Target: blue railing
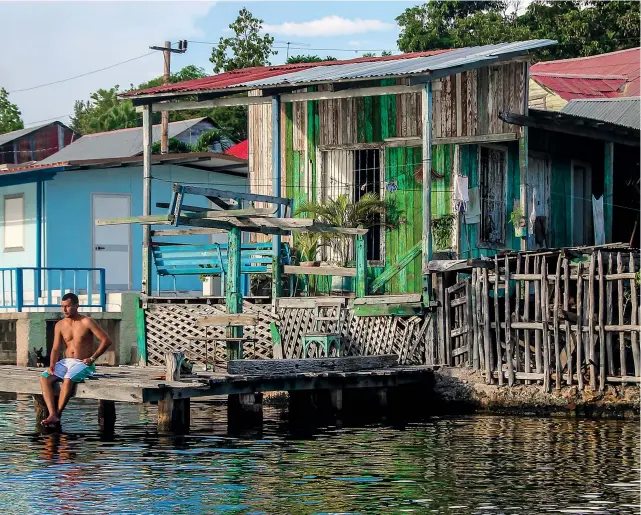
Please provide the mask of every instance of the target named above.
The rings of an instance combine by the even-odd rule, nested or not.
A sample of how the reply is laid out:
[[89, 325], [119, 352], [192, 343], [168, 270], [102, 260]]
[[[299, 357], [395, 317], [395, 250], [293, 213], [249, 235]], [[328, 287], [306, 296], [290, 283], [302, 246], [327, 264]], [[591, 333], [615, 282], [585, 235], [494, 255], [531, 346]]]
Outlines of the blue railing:
[[[14, 309], [20, 312], [25, 308], [38, 308], [59, 307], [59, 298], [55, 304], [53, 291], [58, 291], [60, 297], [69, 292], [74, 293], [80, 297], [80, 308], [100, 308], [104, 311], [106, 307], [105, 268], [47, 268], [17, 267], [15, 268], [0, 268], [0, 309]], [[45, 294], [43, 299], [43, 289]]]

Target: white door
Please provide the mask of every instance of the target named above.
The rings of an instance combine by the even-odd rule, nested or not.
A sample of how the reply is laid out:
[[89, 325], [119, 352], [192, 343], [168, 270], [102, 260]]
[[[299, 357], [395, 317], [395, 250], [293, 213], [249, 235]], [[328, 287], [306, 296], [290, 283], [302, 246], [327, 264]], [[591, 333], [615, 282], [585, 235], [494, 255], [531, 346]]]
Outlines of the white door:
[[[549, 187], [550, 171], [550, 164], [548, 159], [529, 155], [528, 178], [527, 183], [528, 219], [532, 216], [533, 210], [537, 219], [528, 220], [528, 249], [536, 249], [550, 246], [549, 230], [550, 220], [550, 191]], [[530, 225], [532, 225], [532, 234], [530, 234]]]
[[113, 291], [126, 291], [131, 289], [130, 225], [126, 224], [119, 225], [99, 226], [95, 224], [96, 219], [131, 217], [131, 200], [129, 195], [107, 194], [94, 194], [92, 199], [93, 211], [93, 266], [97, 268], [104, 268], [106, 272], [106, 289]]

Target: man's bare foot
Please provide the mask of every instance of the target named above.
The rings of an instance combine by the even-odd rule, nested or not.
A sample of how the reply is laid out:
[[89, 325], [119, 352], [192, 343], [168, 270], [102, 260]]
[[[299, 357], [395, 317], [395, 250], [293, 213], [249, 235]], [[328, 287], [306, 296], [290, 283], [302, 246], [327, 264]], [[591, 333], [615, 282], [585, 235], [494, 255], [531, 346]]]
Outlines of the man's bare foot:
[[48, 427], [54, 426], [60, 423], [60, 418], [55, 414], [51, 414], [45, 419], [41, 422], [41, 425], [46, 426], [50, 426]]

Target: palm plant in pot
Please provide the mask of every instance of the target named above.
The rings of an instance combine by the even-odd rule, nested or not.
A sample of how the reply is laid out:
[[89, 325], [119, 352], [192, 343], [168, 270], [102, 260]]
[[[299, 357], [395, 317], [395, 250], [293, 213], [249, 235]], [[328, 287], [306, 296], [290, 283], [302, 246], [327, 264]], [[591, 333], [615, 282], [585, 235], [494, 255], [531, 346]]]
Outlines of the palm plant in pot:
[[320, 262], [318, 259], [318, 251], [323, 247], [327, 245], [324, 234], [312, 232], [306, 232], [296, 235], [295, 239], [294, 246], [298, 253], [299, 261], [300, 266], [307, 267], [316, 267], [320, 266]]

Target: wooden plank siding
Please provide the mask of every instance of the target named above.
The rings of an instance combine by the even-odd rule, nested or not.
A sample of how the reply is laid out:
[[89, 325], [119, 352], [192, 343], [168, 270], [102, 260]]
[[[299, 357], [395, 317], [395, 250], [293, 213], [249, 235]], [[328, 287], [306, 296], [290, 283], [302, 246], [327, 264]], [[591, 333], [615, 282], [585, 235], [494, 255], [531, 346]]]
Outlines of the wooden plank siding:
[[[420, 147], [386, 147], [386, 138], [416, 138], [421, 136], [421, 93], [299, 102], [281, 106], [281, 159], [282, 194], [295, 200], [324, 198], [328, 188], [336, 189], [336, 179], [344, 186], [352, 182], [328, 155], [340, 156], [345, 151], [366, 148], [380, 149], [381, 155], [381, 177], [385, 197], [394, 199], [404, 221], [397, 229], [385, 231], [384, 254], [385, 264], [390, 266], [401, 258], [421, 239], [422, 215], [421, 195], [422, 185], [414, 176], [422, 160]], [[501, 110], [523, 113], [526, 70], [526, 63], [510, 63], [468, 71], [441, 79], [433, 94], [433, 137], [478, 136], [520, 131], [519, 127], [506, 124], [497, 117]], [[249, 161], [251, 190], [271, 195], [271, 105], [249, 106]], [[451, 212], [451, 194], [456, 145], [440, 145], [433, 148], [432, 216], [436, 217]], [[421, 291], [420, 255], [386, 285], [386, 293], [412, 293]], [[501, 144], [508, 150], [506, 192], [508, 200], [519, 196], [518, 148], [515, 141]], [[478, 145], [460, 146], [460, 172], [470, 177], [470, 187], [478, 186]], [[477, 225], [463, 225], [461, 230], [462, 250], [468, 252], [468, 238], [475, 257], [495, 254], [495, 249], [478, 249]], [[364, 87], [407, 84], [409, 79], [386, 79], [368, 82]], [[507, 248], [519, 248], [509, 225], [505, 231]], [[318, 85], [305, 91], [331, 91], [331, 85]], [[371, 278], [379, 275], [384, 268], [370, 269]], [[506, 200], [506, 221], [512, 208], [512, 202]]]

